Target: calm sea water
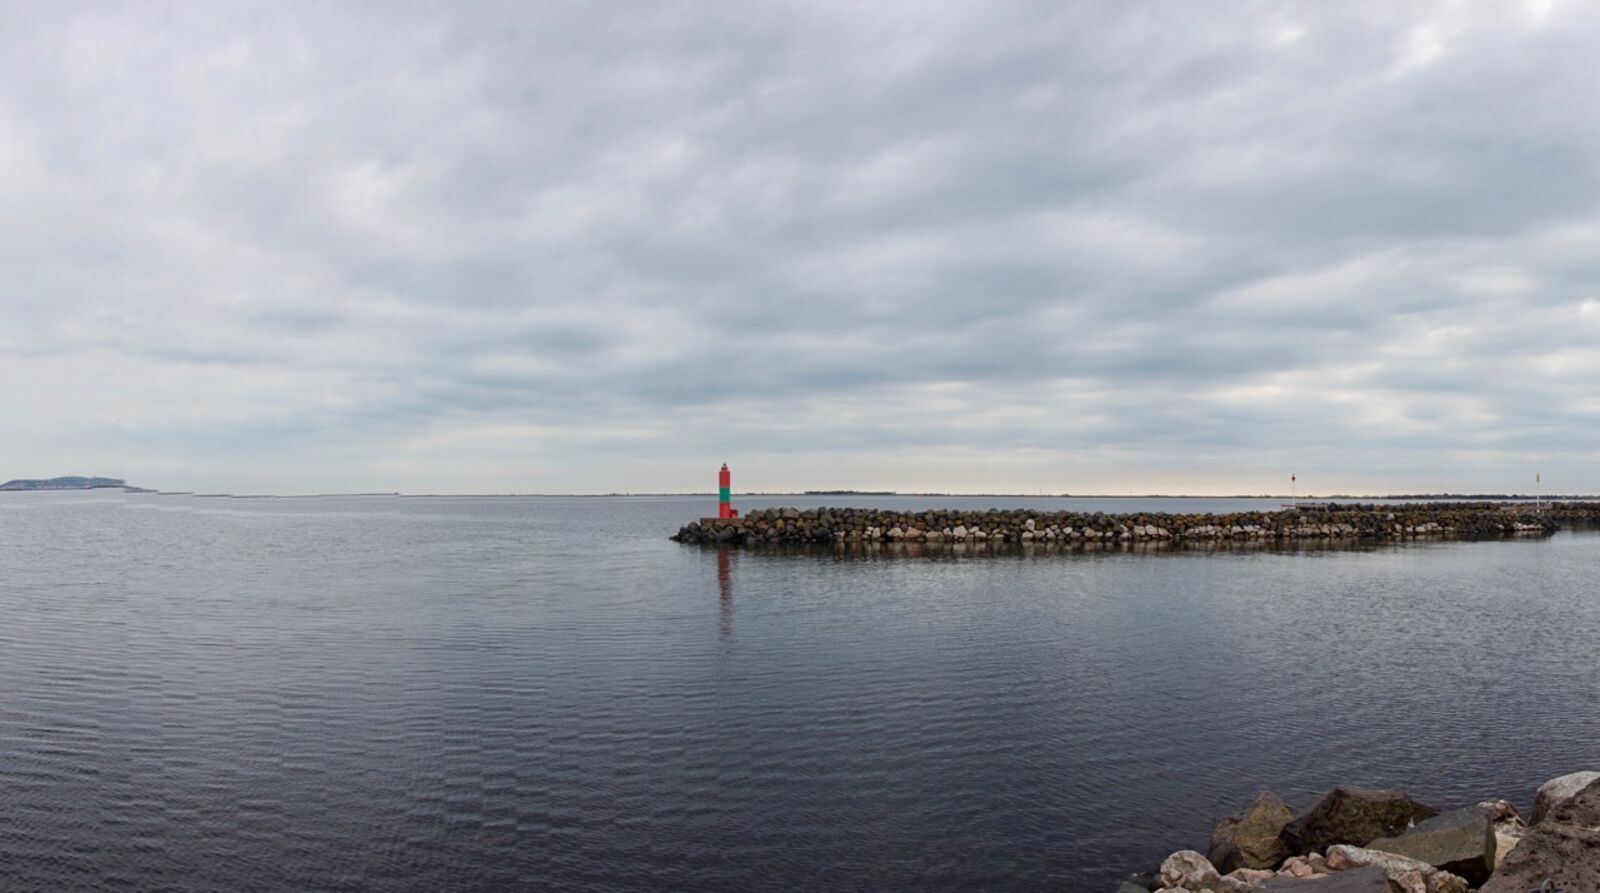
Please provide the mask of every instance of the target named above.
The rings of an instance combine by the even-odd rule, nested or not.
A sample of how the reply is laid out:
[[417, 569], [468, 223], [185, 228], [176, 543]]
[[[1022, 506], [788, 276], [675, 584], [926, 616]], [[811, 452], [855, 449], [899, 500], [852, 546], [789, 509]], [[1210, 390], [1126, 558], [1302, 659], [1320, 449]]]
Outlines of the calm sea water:
[[[666, 541], [679, 524], [708, 510], [709, 498], [350, 498], [251, 500], [109, 494], [0, 494], [0, 888], [7, 890], [562, 889], [579, 890], [930, 889], [1100, 890], [1180, 846], [1203, 845], [1212, 820], [1268, 785], [1299, 806], [1335, 782], [1404, 786], [1440, 807], [1505, 795], [1526, 806], [1536, 784], [1557, 773], [1600, 766], [1599, 536], [1568, 532], [1548, 540], [1422, 544], [1353, 550], [905, 556], [710, 551]], [[1274, 505], [1269, 501], [871, 499], [876, 504], [1208, 509]]]

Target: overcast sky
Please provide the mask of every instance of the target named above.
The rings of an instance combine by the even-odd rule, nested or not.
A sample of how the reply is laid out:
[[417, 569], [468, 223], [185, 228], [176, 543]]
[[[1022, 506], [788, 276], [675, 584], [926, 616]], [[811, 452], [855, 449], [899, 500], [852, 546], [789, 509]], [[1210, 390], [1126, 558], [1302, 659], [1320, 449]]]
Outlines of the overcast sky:
[[1291, 472], [1311, 491], [1525, 490], [1600, 491], [1600, 10], [1584, 3], [680, 2], [274, 3], [0, 3], [0, 478], [102, 473], [156, 488], [237, 491], [579, 492], [710, 490], [719, 462], [734, 466], [736, 489], [877, 488], [982, 492], [1286, 492]]

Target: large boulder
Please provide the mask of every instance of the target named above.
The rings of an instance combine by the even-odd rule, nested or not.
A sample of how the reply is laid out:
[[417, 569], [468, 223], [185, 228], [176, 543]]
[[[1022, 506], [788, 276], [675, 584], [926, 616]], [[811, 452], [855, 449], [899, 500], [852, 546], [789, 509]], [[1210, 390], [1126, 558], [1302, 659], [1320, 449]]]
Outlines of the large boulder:
[[1362, 846], [1379, 837], [1396, 836], [1416, 823], [1438, 815], [1438, 811], [1414, 800], [1403, 792], [1340, 786], [1329, 791], [1313, 806], [1283, 828], [1282, 838], [1290, 854], [1305, 854], [1324, 850], [1336, 844]]
[[1482, 888], [1483, 893], [1526, 893], [1531, 890], [1600, 891], [1600, 781], [1594, 781], [1574, 795], [1550, 808], [1503, 860], [1489, 881]]
[[1572, 797], [1600, 778], [1600, 772], [1592, 771], [1579, 771], [1555, 778], [1546, 782], [1537, 790], [1529, 824], [1536, 825], [1558, 804]]
[[1365, 848], [1412, 858], [1460, 876], [1473, 885], [1481, 885], [1494, 870], [1497, 844], [1492, 820], [1488, 812], [1477, 806], [1448, 812], [1422, 822], [1398, 836], [1378, 838], [1367, 844]]
[[1280, 876], [1262, 883], [1257, 889], [1266, 893], [1391, 893], [1392, 888], [1382, 867], [1372, 867], [1356, 868], [1330, 875], [1320, 875], [1314, 878], [1300, 878], [1289, 876]]
[[1270, 790], [1262, 790], [1249, 806], [1239, 814], [1219, 821], [1213, 830], [1208, 857], [1219, 872], [1228, 873], [1240, 868], [1273, 869], [1290, 853], [1280, 837], [1284, 827], [1294, 819], [1293, 814], [1280, 798]]

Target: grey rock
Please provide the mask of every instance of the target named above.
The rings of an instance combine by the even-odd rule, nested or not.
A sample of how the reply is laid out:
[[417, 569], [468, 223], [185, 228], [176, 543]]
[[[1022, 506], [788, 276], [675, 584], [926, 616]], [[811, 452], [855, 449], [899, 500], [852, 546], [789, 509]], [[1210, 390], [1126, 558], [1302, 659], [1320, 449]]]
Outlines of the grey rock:
[[1575, 795], [1600, 777], [1600, 772], [1592, 771], [1579, 771], [1552, 779], [1542, 784], [1536, 793], [1529, 824], [1536, 825], [1558, 804]]
[[1383, 869], [1375, 866], [1352, 869], [1324, 877], [1310, 878], [1278, 877], [1264, 882], [1257, 889], [1271, 893], [1362, 893], [1390, 893], [1391, 887]]
[[1466, 893], [1469, 885], [1463, 878], [1415, 859], [1377, 850], [1347, 845], [1336, 845], [1328, 849], [1327, 864], [1337, 872], [1354, 868], [1376, 866], [1383, 870], [1391, 883], [1405, 893]]
[[1379, 838], [1368, 843], [1366, 848], [1412, 858], [1460, 876], [1473, 885], [1483, 884], [1494, 869], [1497, 844], [1490, 815], [1477, 806], [1445, 813], [1422, 822], [1398, 836]]

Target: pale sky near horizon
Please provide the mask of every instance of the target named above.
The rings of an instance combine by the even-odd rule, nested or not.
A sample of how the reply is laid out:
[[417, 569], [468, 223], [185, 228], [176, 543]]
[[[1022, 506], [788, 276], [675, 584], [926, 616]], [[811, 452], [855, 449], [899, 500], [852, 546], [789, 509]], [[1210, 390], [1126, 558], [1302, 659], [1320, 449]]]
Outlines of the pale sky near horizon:
[[0, 478], [106, 474], [153, 488], [236, 492], [533, 492], [710, 491], [720, 462], [734, 466], [736, 491], [846, 488], [965, 492], [1222, 493], [1307, 492], [1529, 491], [1600, 492], [1600, 6], [1570, 2], [837, 3], [0, 3], [0, 418]]

